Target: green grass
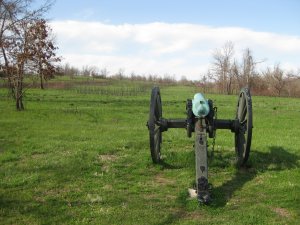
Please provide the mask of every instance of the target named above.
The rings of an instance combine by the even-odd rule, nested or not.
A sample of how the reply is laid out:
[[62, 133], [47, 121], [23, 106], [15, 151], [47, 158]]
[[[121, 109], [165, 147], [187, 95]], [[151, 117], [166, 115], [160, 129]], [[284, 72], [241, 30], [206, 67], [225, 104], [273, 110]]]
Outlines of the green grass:
[[[94, 87], [75, 85], [68, 89], [31, 89], [26, 92], [24, 113], [15, 111], [13, 102], [6, 97], [8, 91], [0, 88], [0, 224], [237, 224], [297, 224], [300, 220], [300, 118], [300, 99], [261, 97], [253, 97], [254, 129], [249, 163], [246, 169], [237, 170], [234, 164], [233, 134], [229, 131], [218, 130], [214, 158], [209, 161], [209, 180], [213, 185], [213, 203], [208, 206], [199, 206], [197, 200], [188, 198], [187, 190], [193, 186], [195, 177], [194, 164], [193, 138], [187, 138], [185, 130], [178, 129], [170, 130], [163, 134], [162, 150], [164, 161], [163, 165], [153, 165], [151, 161], [146, 123], [148, 116], [151, 85], [139, 82], [117, 81], [110, 81], [103, 86], [98, 84]], [[163, 106], [163, 117], [168, 118], [184, 118], [185, 102], [187, 98], [192, 98], [197, 88], [180, 86], [162, 86], [161, 91]], [[206, 98], [211, 98], [218, 107], [218, 118], [233, 119], [236, 107], [237, 96], [207, 95]], [[105, 93], [100, 90], [111, 90]]]

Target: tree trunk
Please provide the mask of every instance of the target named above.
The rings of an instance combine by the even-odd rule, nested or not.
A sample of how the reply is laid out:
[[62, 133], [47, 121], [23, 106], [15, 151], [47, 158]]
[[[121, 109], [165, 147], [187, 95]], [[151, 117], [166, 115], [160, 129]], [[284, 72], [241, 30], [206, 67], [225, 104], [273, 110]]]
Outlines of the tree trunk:
[[41, 73], [40, 75], [40, 88], [43, 89], [44, 89], [43, 75]]
[[20, 111], [24, 110], [24, 105], [23, 104], [22, 97], [21, 97], [17, 99], [16, 102], [16, 108], [19, 112]]
[[18, 87], [16, 88], [16, 92], [15, 96], [17, 97], [15, 97], [16, 103], [16, 108], [19, 112], [20, 111], [24, 110], [23, 100], [23, 96], [22, 83], [21, 81], [18, 81]]
[[42, 65], [41, 60], [39, 57], [38, 67], [38, 71], [40, 79], [40, 88], [43, 89], [44, 89], [44, 81], [43, 83], [44, 79], [44, 76], [42, 70]]
[[16, 85], [15, 89], [16, 91], [15, 96], [16, 104], [16, 108], [19, 112], [20, 111], [24, 110], [23, 99], [23, 92], [24, 94], [23, 85], [23, 76], [24, 72], [23, 67], [24, 67], [22, 63], [19, 66], [18, 71]]

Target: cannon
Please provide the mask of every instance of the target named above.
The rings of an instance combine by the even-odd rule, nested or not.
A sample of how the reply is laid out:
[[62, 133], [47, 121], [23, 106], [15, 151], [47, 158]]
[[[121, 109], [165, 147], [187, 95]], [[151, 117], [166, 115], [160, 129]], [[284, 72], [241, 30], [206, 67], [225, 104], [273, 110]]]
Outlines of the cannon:
[[194, 146], [195, 153], [196, 187], [194, 189], [200, 203], [207, 204], [211, 202], [211, 186], [208, 181], [208, 148], [207, 137], [215, 139], [217, 129], [227, 129], [234, 133], [234, 141], [237, 166], [244, 166], [249, 157], [251, 144], [253, 123], [252, 114], [252, 103], [250, 91], [248, 88], [242, 88], [239, 94], [236, 109], [236, 114], [234, 119], [217, 119], [217, 107], [214, 107], [212, 100], [203, 98], [205, 97], [200, 93], [195, 94], [194, 99], [187, 99], [186, 104], [186, 118], [182, 119], [167, 119], [162, 117], [162, 105], [160, 89], [159, 87], [153, 87], [151, 94], [149, 118], [147, 122], [147, 126], [149, 131], [150, 145], [150, 149], [152, 161], [156, 164], [162, 162], [161, 153], [162, 137], [162, 133], [171, 128], [182, 128], [186, 129], [187, 137], [192, 137], [193, 132], [195, 137]]

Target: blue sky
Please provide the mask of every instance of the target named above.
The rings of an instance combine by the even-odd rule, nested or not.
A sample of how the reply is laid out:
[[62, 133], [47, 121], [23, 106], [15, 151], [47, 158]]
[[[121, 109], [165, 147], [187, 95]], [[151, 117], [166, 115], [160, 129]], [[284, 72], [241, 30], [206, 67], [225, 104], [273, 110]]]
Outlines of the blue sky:
[[235, 26], [249, 28], [258, 31], [266, 31], [295, 35], [300, 35], [300, 0], [204, 0], [153, 0], [149, 1], [135, 0], [76, 0], [57, 0], [50, 13], [50, 17], [55, 20], [64, 20], [68, 19], [77, 20], [109, 22], [113, 24], [162, 22], [173, 23], [191, 23], [215, 26]]
[[[258, 60], [268, 59], [266, 66], [281, 62], [286, 69], [294, 69], [299, 68], [300, 42], [300, 0], [236, 0], [220, 1], [212, 0], [208, 1], [194, 0], [156, 0], [146, 1], [128, 0], [124, 1], [108, 0], [83, 0], [79, 1], [65, 0], [56, 0], [55, 4], [47, 16], [51, 19], [53, 27], [60, 49], [60, 53], [65, 58], [65, 62], [82, 66], [83, 63], [90, 63], [98, 67], [106, 67], [113, 72], [120, 68], [128, 72], [164, 74], [168, 73], [185, 75], [191, 79], [197, 79], [198, 75], [205, 72], [211, 61], [211, 56], [214, 49], [219, 48], [227, 41], [233, 41], [236, 47], [237, 56], [244, 48], [249, 47]], [[139, 65], [145, 63], [144, 71]], [[161, 68], [155, 71], [155, 67]]]

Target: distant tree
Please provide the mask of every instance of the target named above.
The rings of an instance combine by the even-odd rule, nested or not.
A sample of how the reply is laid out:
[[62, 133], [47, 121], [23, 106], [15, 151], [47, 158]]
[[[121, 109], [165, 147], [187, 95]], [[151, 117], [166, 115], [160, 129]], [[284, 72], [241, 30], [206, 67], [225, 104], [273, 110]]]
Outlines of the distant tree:
[[100, 75], [99, 73], [100, 77], [101, 78], [105, 78], [103, 79], [107, 78], [107, 77], [109, 73], [110, 72], [106, 69], [108, 68], [102, 68], [100, 71]]
[[67, 63], [63, 66], [62, 70], [64, 71], [62, 73], [65, 75], [70, 77], [71, 78], [75, 78], [73, 77], [80, 74], [80, 73], [79, 69], [73, 66], [72, 66], [68, 63]]
[[201, 82], [203, 87], [203, 92], [206, 93], [208, 91], [207, 88], [208, 79], [206, 75], [202, 76]]
[[132, 81], [137, 80], [138, 80], [138, 74], [137, 76], [133, 70], [130, 74], [130, 78]]
[[147, 80], [150, 82], [154, 82], [158, 80], [158, 75], [156, 74], [148, 74], [147, 78], [148, 76]]
[[259, 61], [255, 61], [251, 49], [247, 48], [243, 51], [243, 55], [241, 60], [234, 58], [234, 46], [232, 42], [226, 42], [222, 48], [216, 50], [213, 54], [213, 62], [212, 66], [207, 75], [209, 79], [217, 83], [219, 88], [219, 92], [228, 94], [232, 94], [234, 90], [239, 91], [243, 87], [247, 86], [248, 88], [252, 89], [252, 87], [260, 84], [256, 84], [255, 81], [259, 81], [255, 78], [260, 74], [256, 71], [257, 64], [261, 63], [265, 60]]
[[175, 83], [176, 83], [175, 75], [173, 75], [175, 74], [171, 75], [167, 73], [165, 74], [164, 74], [162, 79], [159, 80], [161, 81], [159, 82], [168, 84]]
[[216, 49], [214, 53], [213, 54], [213, 65], [211, 74], [214, 76], [218, 83], [222, 93], [230, 94], [232, 93], [233, 75], [232, 70], [231, 72], [232, 63], [234, 52], [234, 47], [233, 43], [229, 41], [230, 42], [226, 42], [224, 46], [220, 49]]
[[91, 70], [90, 72], [90, 68], [87, 64], [86, 66], [83, 66], [81, 70], [81, 74], [84, 76], [88, 76], [86, 77], [90, 76]]
[[125, 75], [125, 69], [123, 68], [119, 68], [119, 69], [115, 76], [116, 76], [116, 78], [120, 80], [124, 79]]
[[179, 82], [184, 85], [187, 85], [189, 82], [186, 76], [184, 75], [182, 75]]
[[267, 70], [263, 73], [266, 80], [268, 81], [270, 88], [272, 88], [278, 96], [282, 96], [282, 92], [286, 84], [286, 80], [284, 76], [284, 71], [281, 69], [279, 64], [277, 64], [271, 69], [272, 68], [267, 68]]
[[242, 77], [244, 81], [248, 87], [249, 88], [251, 88], [252, 84], [252, 77], [254, 76], [255, 72], [255, 64], [253, 58], [252, 53], [249, 48], [248, 48], [244, 50], [243, 59], [243, 64], [242, 62], [243, 70]]
[[297, 96], [297, 90], [298, 92], [300, 88], [299, 84], [300, 80], [300, 71], [299, 68], [297, 72], [291, 70], [286, 73], [286, 89], [289, 97], [296, 96]]
[[232, 72], [237, 81], [238, 87], [240, 89], [246, 86], [251, 89], [254, 84], [254, 77], [258, 75], [256, 71], [256, 65], [263, 62], [264, 61], [254, 61], [253, 54], [252, 56], [252, 51], [248, 48], [246, 48], [243, 53], [242, 63], [241, 61], [240, 65], [237, 60], [234, 60], [234, 62], [232, 66]]
[[91, 66], [90, 69], [90, 77], [91, 75], [94, 79], [95, 78], [99, 77], [99, 71], [97, 67], [95, 66]]

